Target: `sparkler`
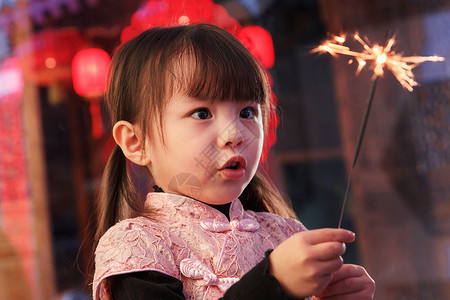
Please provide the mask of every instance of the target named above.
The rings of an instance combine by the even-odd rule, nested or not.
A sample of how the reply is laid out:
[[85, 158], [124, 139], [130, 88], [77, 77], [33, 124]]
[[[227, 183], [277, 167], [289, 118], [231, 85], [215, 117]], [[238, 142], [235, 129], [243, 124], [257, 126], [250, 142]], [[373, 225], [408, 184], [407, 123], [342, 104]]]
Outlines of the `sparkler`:
[[312, 52], [327, 52], [335, 57], [339, 54], [354, 57], [358, 63], [357, 74], [370, 62], [372, 62], [373, 70], [373, 79], [384, 75], [384, 67], [391, 71], [392, 73], [404, 88], [411, 92], [413, 91], [413, 87], [419, 85], [414, 79], [413, 69], [422, 63], [428, 61], [436, 62], [445, 60], [439, 56], [413, 56], [405, 57], [391, 49], [395, 44], [395, 37], [390, 38], [384, 47], [377, 44], [372, 45], [369, 40], [361, 38], [358, 34], [354, 34], [354, 39], [363, 47], [363, 51], [359, 52], [352, 50], [348, 47], [343, 45], [346, 40], [346, 36], [337, 36], [333, 35], [332, 38], [326, 41], [321, 45], [313, 49]]
[[[435, 62], [444, 60], [444, 58], [439, 56], [413, 56], [405, 57], [393, 50], [396, 41], [395, 36], [388, 39], [384, 46], [373, 44], [366, 38], [361, 38], [357, 33], [352, 36], [364, 49], [360, 52], [353, 50], [349, 47], [344, 45], [346, 41], [346, 36], [338, 36], [334, 35], [319, 46], [313, 49], [311, 52], [328, 53], [335, 57], [340, 54], [352, 57], [357, 61], [358, 65], [356, 74], [360, 73], [369, 62], [373, 69], [373, 75], [372, 77], [373, 83], [368, 97], [366, 110], [357, 141], [351, 169], [348, 178], [338, 226], [340, 229], [342, 221], [351, 182], [352, 174], [356, 164], [363, 138], [375, 91], [378, 78], [384, 74], [384, 68], [390, 70], [395, 77], [404, 88], [411, 92], [413, 91], [413, 87], [419, 85], [414, 79], [413, 69], [422, 63], [428, 61]], [[354, 61], [350, 58], [349, 63]]]

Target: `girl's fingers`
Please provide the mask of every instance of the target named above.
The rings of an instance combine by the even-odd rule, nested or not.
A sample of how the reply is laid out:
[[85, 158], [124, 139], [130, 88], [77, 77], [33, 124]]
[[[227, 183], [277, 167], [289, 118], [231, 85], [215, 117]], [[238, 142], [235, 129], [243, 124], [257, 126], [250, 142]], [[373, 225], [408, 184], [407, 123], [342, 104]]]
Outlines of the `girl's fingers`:
[[363, 300], [372, 300], [373, 298], [373, 294], [371, 294], [364, 290], [363, 290], [350, 294], [343, 294], [328, 296], [313, 296], [312, 300], [333, 300], [337, 299], [342, 300], [356, 300], [354, 299]]
[[354, 265], [343, 265], [338, 271], [333, 274], [333, 277], [326, 289], [319, 294], [320, 299], [330, 299], [339, 296], [339, 299], [372, 299], [375, 288], [375, 285], [373, 280], [362, 267]]
[[352, 294], [352, 295], [365, 289], [363, 286], [360, 286], [359, 281], [357, 277], [351, 277], [332, 283], [330, 283], [327, 287], [319, 296], [322, 298], [347, 294]]
[[[321, 272], [320, 273], [321, 275], [325, 275], [329, 274], [330, 275], [335, 272], [339, 270], [342, 266], [343, 264], [343, 260], [341, 257], [337, 257], [337, 258], [323, 262], [319, 262], [318, 265], [319, 268]], [[331, 276], [330, 280], [334, 279]]]
[[314, 245], [327, 242], [336, 242], [349, 243], [354, 241], [355, 237], [354, 233], [348, 230], [342, 229], [325, 228], [323, 229], [318, 229], [305, 232], [302, 232], [304, 238], [310, 245]]
[[333, 259], [335, 259], [345, 253], [346, 247], [344, 243], [338, 242], [325, 242], [327, 243], [323, 243], [313, 246], [313, 250], [316, 255], [317, 259], [321, 261], [327, 261]]
[[333, 277], [330, 283], [331, 284], [335, 282], [339, 281], [345, 278], [352, 277], [357, 277], [364, 276], [367, 274], [365, 270], [361, 266], [349, 264], [346, 264], [342, 266], [343, 267], [333, 274]]
[[292, 236], [275, 248], [269, 257], [270, 263], [270, 273], [277, 279], [284, 290], [289, 294], [303, 298], [304, 296], [325, 291], [334, 277], [333, 273], [341, 269], [343, 262], [341, 255], [345, 252], [345, 243], [354, 241], [355, 236], [351, 231], [340, 229], [333, 229], [327, 228], [300, 232]]

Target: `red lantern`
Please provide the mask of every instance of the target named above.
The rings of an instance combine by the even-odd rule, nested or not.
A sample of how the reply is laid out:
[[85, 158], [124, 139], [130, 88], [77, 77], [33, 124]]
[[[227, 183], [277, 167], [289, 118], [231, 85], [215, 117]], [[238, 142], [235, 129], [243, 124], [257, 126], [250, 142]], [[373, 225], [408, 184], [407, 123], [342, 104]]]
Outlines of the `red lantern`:
[[204, 23], [214, 24], [234, 34], [238, 31], [241, 27], [238, 21], [229, 15], [227, 11], [220, 5], [216, 4], [211, 0], [149, 0], [137, 11], [133, 15], [131, 19], [131, 24], [124, 29], [121, 34], [121, 40], [123, 43], [136, 36], [141, 32], [151, 27], [185, 25], [189, 24]]
[[259, 61], [264, 68], [268, 69], [272, 67], [275, 61], [275, 57], [273, 43], [271, 35], [268, 31], [263, 28], [259, 26], [249, 26], [241, 29], [238, 35], [238, 37], [240, 40]]
[[101, 49], [96, 48], [82, 49], [75, 55], [72, 61], [72, 76], [74, 89], [76, 93], [91, 100], [90, 108], [92, 123], [92, 133], [94, 137], [100, 137], [102, 134], [102, 124], [99, 101], [101, 96], [105, 93], [108, 73], [110, 62], [110, 57], [108, 53]]
[[75, 92], [81, 96], [89, 98], [97, 98], [102, 96], [105, 93], [108, 72], [110, 64], [110, 57], [108, 53], [101, 49], [96, 48], [82, 49], [75, 55], [72, 61], [72, 75]]
[[15, 55], [20, 58], [21, 64], [25, 79], [39, 85], [48, 86], [57, 81], [71, 82], [71, 73], [70, 66], [72, 59], [77, 51], [85, 47], [85, 42], [76, 28], [68, 27], [70, 28], [54, 29], [44, 30], [34, 34], [28, 39], [16, 46], [14, 50]]

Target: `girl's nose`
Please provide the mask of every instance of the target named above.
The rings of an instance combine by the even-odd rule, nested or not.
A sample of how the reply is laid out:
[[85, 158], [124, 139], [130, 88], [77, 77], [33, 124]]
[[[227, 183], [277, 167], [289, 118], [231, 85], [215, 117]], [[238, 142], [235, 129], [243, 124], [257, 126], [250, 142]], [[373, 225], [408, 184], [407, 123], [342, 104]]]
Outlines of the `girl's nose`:
[[243, 128], [240, 128], [238, 124], [235, 123], [238, 121], [234, 121], [221, 132], [218, 137], [218, 141], [219, 147], [238, 147], [243, 145], [244, 141], [244, 133]]

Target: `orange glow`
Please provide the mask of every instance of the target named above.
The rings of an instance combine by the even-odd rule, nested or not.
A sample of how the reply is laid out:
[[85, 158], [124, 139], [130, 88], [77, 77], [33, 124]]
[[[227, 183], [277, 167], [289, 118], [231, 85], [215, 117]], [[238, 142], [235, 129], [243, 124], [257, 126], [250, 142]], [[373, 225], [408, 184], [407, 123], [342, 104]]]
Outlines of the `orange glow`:
[[190, 24], [190, 20], [188, 16], [184, 15], [182, 15], [178, 20], [178, 24], [181, 25], [188, 25]]
[[346, 38], [345, 36], [334, 36], [333, 39], [337, 42], [341, 44], [345, 42]]
[[48, 69], [52, 69], [55, 68], [57, 63], [56, 62], [55, 58], [52, 57], [48, 57], [45, 61], [45, 65]]
[[385, 47], [382, 47], [376, 44], [371, 46], [367, 38], [361, 38], [358, 34], [354, 34], [353, 37], [363, 48], [363, 50], [359, 52], [351, 49], [343, 45], [342, 39], [335, 36], [325, 42], [312, 50], [311, 52], [326, 52], [334, 56], [340, 54], [354, 57], [358, 62], [357, 74], [365, 67], [368, 61], [373, 63], [373, 78], [384, 75], [384, 67], [388, 68], [403, 87], [409, 91], [412, 91], [414, 86], [419, 85], [414, 79], [413, 69], [423, 62], [428, 61], [435, 62], [444, 60], [444, 58], [439, 56], [415, 56], [405, 57], [398, 53], [392, 50], [395, 43], [395, 38], [389, 39]]
[[382, 54], [378, 56], [376, 60], [378, 62], [376, 63], [382, 64], [386, 63], [387, 59], [387, 57], [386, 53], [382, 53]]

